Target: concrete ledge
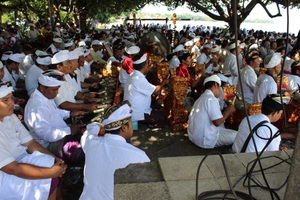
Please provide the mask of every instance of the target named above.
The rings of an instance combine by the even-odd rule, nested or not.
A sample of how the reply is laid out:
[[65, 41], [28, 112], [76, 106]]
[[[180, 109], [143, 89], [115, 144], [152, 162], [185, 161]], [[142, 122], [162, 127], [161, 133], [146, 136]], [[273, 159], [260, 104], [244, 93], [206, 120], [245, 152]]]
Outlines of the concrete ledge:
[[153, 183], [143, 183], [123, 184], [116, 184], [114, 188], [115, 188], [115, 192], [114, 197], [115, 200], [167, 200], [171, 200], [168, 189], [165, 182], [155, 182]]

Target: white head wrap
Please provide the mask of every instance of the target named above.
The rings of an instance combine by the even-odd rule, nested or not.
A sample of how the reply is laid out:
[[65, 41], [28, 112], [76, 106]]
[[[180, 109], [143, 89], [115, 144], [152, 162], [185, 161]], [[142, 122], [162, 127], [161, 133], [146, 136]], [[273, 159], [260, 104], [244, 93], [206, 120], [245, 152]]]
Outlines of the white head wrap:
[[173, 51], [173, 53], [175, 53], [183, 50], [184, 48], [185, 47], [181, 44], [177, 46]]
[[11, 93], [14, 91], [13, 88], [14, 87], [9, 87], [6, 85], [4, 85], [0, 87], [0, 98], [2, 98]]
[[25, 57], [25, 55], [20, 53], [14, 53], [16, 54], [11, 54], [9, 57], [9, 59], [15, 62], [20, 63], [22, 62]]
[[[120, 122], [123, 120], [131, 117], [131, 109], [129, 105], [128, 104], [124, 104], [118, 108], [107, 117], [109, 118], [107, 118], [102, 121], [102, 125], [104, 126], [107, 131], [112, 130], [116, 130], [120, 128], [123, 124]], [[111, 124], [113, 125], [110, 127], [105, 127], [109, 124]], [[115, 123], [113, 124], [111, 123]]]
[[125, 48], [126, 53], [131, 55], [139, 53], [140, 49], [138, 46], [130, 46], [132, 47]]
[[43, 58], [41, 57], [37, 57], [37, 58], [36, 62], [41, 65], [50, 65], [51, 63], [51, 58], [52, 57], [48, 56]]
[[90, 50], [88, 49], [84, 49], [84, 53], [83, 56], [85, 57], [89, 55], [90, 54]]
[[11, 51], [7, 51], [3, 53], [2, 56], [1, 60], [4, 61], [8, 60], [9, 56], [14, 53]]
[[[41, 74], [38, 79], [38, 82], [42, 85], [49, 87], [56, 87], [61, 85], [62, 83], [63, 82], [53, 77], [42, 74]], [[58, 73], [60, 72], [53, 71], [53, 73]], [[49, 73], [51, 73], [50, 71]]]
[[133, 62], [133, 64], [140, 64], [146, 61], [147, 59], [147, 54], [143, 54], [143, 55], [140, 59]]
[[79, 56], [83, 56], [84, 54], [84, 48], [82, 47], [78, 47], [75, 49], [73, 50], [79, 52]]
[[53, 56], [51, 61], [53, 65], [54, 64], [57, 64], [62, 62], [68, 60], [68, 52], [70, 51], [66, 50], [62, 50], [60, 51]]
[[217, 75], [213, 75], [208, 77], [204, 80], [203, 86], [204, 85], [208, 82], [212, 81], [216, 82], [220, 85], [221, 85], [221, 81], [219, 77]]
[[68, 53], [68, 59], [71, 60], [77, 60], [79, 58], [80, 54], [80, 52], [78, 51], [72, 51]]
[[[268, 55], [273, 57], [271, 59], [267, 64], [265, 62], [264, 66], [266, 68], [273, 68], [279, 64], [281, 63], [282, 57], [280, 53], [275, 53], [272, 55]], [[266, 59], [268, 56], [265, 58]]]

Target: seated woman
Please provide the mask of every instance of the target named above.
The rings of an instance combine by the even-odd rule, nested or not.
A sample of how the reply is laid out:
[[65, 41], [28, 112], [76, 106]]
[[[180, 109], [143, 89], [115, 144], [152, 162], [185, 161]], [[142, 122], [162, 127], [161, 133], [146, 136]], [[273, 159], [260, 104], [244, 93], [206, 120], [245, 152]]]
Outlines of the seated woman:
[[[190, 53], [183, 53], [183, 54], [179, 56], [180, 64], [176, 69], [176, 76], [179, 77], [185, 77], [189, 79], [188, 96], [190, 96], [195, 88], [200, 81], [201, 79], [202, 74], [197, 75], [195, 76], [191, 75], [188, 68], [191, 66], [192, 62], [192, 57]], [[194, 100], [192, 97], [188, 97], [185, 102], [185, 106], [187, 109], [192, 107]]]
[[29, 133], [18, 119], [13, 113], [14, 109], [14, 103], [12, 94], [13, 88], [5, 85], [0, 87], [0, 139], [0, 189], [1, 199], [56, 199], [56, 191], [59, 181], [58, 177], [65, 173], [66, 167], [63, 160], [57, 158], [47, 150], [33, 140]]

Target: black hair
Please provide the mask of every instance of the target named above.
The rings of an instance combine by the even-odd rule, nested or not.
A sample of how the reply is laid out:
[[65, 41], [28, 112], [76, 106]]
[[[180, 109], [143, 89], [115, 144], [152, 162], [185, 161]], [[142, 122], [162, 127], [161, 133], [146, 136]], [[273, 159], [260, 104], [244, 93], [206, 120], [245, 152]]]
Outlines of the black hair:
[[187, 59], [187, 58], [191, 56], [191, 54], [189, 53], [183, 53], [183, 54], [179, 56], [179, 61], [182, 62], [182, 61]]
[[9, 58], [6, 62], [7, 65], [9, 65], [13, 63], [15, 64], [19, 64], [19, 63], [14, 61], [10, 59]]
[[204, 88], [205, 90], [208, 89], [212, 88], [215, 84], [216, 83], [218, 82], [213, 81], [209, 81], [205, 83]]
[[269, 95], [265, 98], [264, 99], [262, 103], [262, 114], [267, 115], [269, 115], [274, 112], [280, 112], [278, 111], [283, 110], [283, 108], [281, 104], [272, 99], [274, 97], [278, 97], [278, 94], [273, 94]]

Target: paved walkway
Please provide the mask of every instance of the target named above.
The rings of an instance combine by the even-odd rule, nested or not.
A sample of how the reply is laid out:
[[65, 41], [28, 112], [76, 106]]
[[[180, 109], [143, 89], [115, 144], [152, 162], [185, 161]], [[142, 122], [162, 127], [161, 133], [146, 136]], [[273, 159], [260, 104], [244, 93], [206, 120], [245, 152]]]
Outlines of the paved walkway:
[[[150, 200], [157, 199], [166, 200], [170, 199], [175, 200], [190, 200], [195, 199], [196, 193], [196, 173], [200, 162], [205, 156], [187, 156], [183, 157], [173, 157], [159, 158], [158, 161], [163, 176], [163, 180], [155, 182], [131, 183], [115, 184], [115, 200], [131, 200]], [[199, 193], [214, 190], [228, 190], [229, 187], [219, 155], [210, 155], [204, 162], [200, 170], [199, 185]], [[223, 155], [226, 165], [231, 183], [236, 185], [234, 190], [249, 194], [248, 188], [243, 186], [243, 179], [241, 179], [246, 173], [246, 168], [249, 162], [257, 158], [255, 153], [243, 153], [241, 154], [229, 154]], [[289, 173], [290, 164], [286, 163], [281, 163], [281, 164], [264, 171], [269, 184], [273, 188], [280, 187], [286, 179]], [[280, 162], [280, 158], [286, 159], [287, 157], [284, 153], [277, 151], [279, 152], [270, 152], [264, 153], [262, 157], [273, 156], [269, 158], [261, 159], [264, 168], [274, 165]], [[132, 169], [136, 168], [139, 169], [144, 165], [136, 164], [120, 170], [116, 174], [124, 174], [135, 176], [148, 176], [148, 172], [138, 171], [138, 173]], [[264, 200], [271, 199], [270, 194], [266, 191], [259, 188], [252, 188], [252, 193], [254, 198]], [[254, 180], [264, 185], [262, 174], [258, 172], [252, 175], [253, 179]], [[284, 198], [285, 186], [277, 191], [280, 199]], [[291, 149], [287, 153], [292, 154]], [[118, 176], [114, 178], [118, 178], [121, 176]]]

